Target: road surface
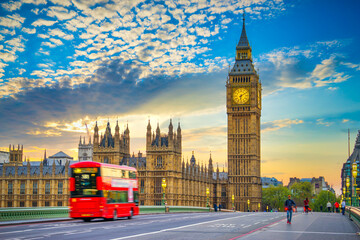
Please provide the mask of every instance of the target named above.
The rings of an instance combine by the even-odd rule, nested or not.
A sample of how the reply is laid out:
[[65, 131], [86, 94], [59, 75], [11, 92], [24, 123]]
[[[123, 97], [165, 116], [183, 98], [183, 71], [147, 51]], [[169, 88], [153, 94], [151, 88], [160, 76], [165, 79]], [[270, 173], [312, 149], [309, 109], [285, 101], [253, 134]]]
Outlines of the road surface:
[[301, 213], [294, 214], [293, 221], [291, 225], [286, 224], [286, 213], [252, 213], [212, 212], [210, 213], [196, 213], [162, 214], [146, 215], [136, 216], [130, 220], [124, 218], [116, 221], [112, 221], [94, 220], [88, 223], [78, 220], [63, 222], [53, 222], [5, 226], [0, 227], [0, 239], [35, 240], [41, 239], [42, 240], [71, 239], [75, 240], [84, 239], [89, 240], [93, 239], [98, 240], [120, 240], [124, 239], [137, 240], [166, 240], [170, 239], [175, 240], [180, 240], [193, 239], [200, 240], [204, 239], [224, 240], [247, 239], [275, 240], [284, 239], [288, 240], [295, 239], [299, 240], [344, 239], [360, 239], [356, 234], [359, 230], [348, 218], [340, 214], [330, 213], [311, 213], [307, 214]]

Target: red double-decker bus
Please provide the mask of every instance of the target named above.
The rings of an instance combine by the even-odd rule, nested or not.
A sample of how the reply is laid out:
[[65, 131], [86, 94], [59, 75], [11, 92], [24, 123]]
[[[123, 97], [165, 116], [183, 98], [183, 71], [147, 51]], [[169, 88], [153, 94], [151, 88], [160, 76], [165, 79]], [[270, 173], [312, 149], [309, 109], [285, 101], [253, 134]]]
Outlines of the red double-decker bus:
[[101, 218], [115, 220], [119, 217], [127, 217], [130, 219], [135, 215], [139, 215], [138, 198], [138, 188], [137, 173], [136, 169], [131, 167], [107, 164], [87, 161], [73, 164], [70, 167], [71, 171], [70, 184], [70, 193], [69, 214], [71, 218], [80, 219], [87, 221], [96, 218]]

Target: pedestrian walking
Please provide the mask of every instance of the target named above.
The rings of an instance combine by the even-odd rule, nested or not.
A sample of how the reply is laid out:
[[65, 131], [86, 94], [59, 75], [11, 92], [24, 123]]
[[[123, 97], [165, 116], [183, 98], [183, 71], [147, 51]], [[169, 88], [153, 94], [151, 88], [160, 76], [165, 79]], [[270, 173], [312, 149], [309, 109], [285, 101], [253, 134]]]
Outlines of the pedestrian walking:
[[344, 199], [341, 204], [342, 211], [342, 215], [345, 215], [345, 209], [346, 203]]
[[221, 212], [221, 207], [222, 207], [220, 203], [218, 207], [219, 208], [219, 212]]
[[214, 205], [214, 211], [217, 212], [217, 206], [215, 202]]
[[285, 202], [285, 208], [287, 211], [287, 223], [290, 224], [291, 224], [292, 217], [293, 207], [297, 207], [296, 206], [295, 202], [291, 199], [291, 195], [288, 195], [288, 199]]
[[327, 204], [328, 212], [331, 212], [332, 203], [331, 205], [330, 201], [329, 200]]
[[307, 213], [308, 213], [309, 209], [309, 201], [307, 197], [304, 201], [304, 212]]
[[334, 205], [335, 208], [335, 212], [338, 213], [339, 211], [339, 203], [337, 202], [336, 201]]

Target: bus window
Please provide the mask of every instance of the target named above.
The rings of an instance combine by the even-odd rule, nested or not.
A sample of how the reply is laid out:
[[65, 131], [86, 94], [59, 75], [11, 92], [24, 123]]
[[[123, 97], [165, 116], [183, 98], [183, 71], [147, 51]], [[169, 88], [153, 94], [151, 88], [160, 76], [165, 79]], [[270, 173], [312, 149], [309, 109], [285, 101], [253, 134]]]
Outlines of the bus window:
[[134, 202], [137, 207], [139, 203], [138, 195], [138, 191], [134, 191]]
[[130, 174], [129, 178], [130, 176], [130, 179], [136, 179], [136, 172], [134, 171], [130, 171], [129, 175]]
[[97, 190], [96, 183], [96, 177], [99, 176], [97, 168], [74, 168], [72, 172], [72, 177], [74, 177], [75, 181], [75, 191], [71, 191], [71, 196], [72, 198], [77, 197], [101, 197], [101, 191]]

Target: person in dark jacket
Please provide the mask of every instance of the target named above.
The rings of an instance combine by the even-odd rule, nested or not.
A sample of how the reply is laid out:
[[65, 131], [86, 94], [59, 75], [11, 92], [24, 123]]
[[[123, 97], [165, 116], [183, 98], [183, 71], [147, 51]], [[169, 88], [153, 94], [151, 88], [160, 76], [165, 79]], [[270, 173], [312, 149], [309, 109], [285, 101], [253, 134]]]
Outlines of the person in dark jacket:
[[221, 211], [221, 209], [222, 207], [220, 203], [218, 207], [219, 211], [220, 213]]
[[285, 209], [287, 209], [287, 223], [290, 224], [291, 224], [292, 215], [293, 209], [293, 207], [297, 207], [296, 206], [295, 202], [291, 199], [291, 195], [288, 195], [288, 199], [285, 202]]

